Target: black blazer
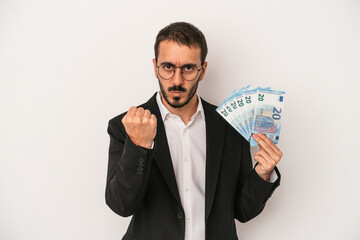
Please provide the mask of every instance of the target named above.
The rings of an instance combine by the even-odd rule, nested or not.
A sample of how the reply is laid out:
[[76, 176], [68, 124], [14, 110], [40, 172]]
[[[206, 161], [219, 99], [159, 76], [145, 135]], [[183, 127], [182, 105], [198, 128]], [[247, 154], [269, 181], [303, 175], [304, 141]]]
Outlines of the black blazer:
[[[157, 118], [157, 132], [154, 142], [154, 147], [150, 150], [134, 145], [127, 135], [121, 120], [126, 113], [121, 114], [109, 121], [108, 130], [110, 141], [107, 180], [105, 194], [107, 205], [116, 213], [124, 217], [133, 216], [123, 240], [183, 240], [185, 232], [185, 218], [178, 191], [170, 154], [165, 131], [160, 112], [156, 100], [156, 93], [150, 100], [141, 106], [145, 109], [149, 109]], [[252, 166], [249, 143], [226, 122], [216, 111], [216, 107], [202, 100], [206, 124], [206, 171], [205, 206], [206, 240], [230, 240], [237, 239], [234, 217], [241, 222], [245, 222], [257, 216], [263, 209], [267, 200], [280, 182], [280, 172], [275, 168], [279, 179], [274, 183], [267, 182], [260, 178]]]

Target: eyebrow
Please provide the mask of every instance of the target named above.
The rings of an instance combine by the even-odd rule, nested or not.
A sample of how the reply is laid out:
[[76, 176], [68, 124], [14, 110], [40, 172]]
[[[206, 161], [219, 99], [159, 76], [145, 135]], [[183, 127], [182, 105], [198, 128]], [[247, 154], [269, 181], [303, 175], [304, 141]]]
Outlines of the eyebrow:
[[[179, 67], [189, 66], [193, 66], [197, 67], [197, 65], [193, 63], [185, 63], [187, 64], [183, 64], [183, 65]], [[173, 66], [177, 66], [176, 65], [170, 62], [166, 61], [161, 63], [160, 62], [159, 66], [163, 64], [169, 64]]]

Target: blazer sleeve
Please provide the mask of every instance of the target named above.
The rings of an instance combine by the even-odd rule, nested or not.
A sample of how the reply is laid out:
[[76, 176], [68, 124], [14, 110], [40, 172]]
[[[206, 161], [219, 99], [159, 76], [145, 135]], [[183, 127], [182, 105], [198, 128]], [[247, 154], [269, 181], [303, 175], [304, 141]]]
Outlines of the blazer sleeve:
[[121, 122], [122, 117], [126, 114], [124, 114], [109, 121], [107, 130], [110, 137], [107, 178], [106, 184], [105, 195], [106, 203], [113, 211], [121, 216], [126, 217], [134, 214], [139, 207], [145, 195], [149, 179], [149, 175], [151, 164], [153, 157], [153, 149], [146, 149], [136, 145], [131, 141], [124, 128]]
[[257, 163], [253, 169], [249, 144], [244, 138], [241, 144], [241, 166], [239, 176], [238, 186], [235, 199], [234, 213], [235, 218], [241, 222], [246, 222], [260, 214], [264, 207], [267, 201], [270, 197], [275, 189], [280, 185], [281, 176], [276, 166], [275, 169], [278, 179], [273, 183], [266, 181], [259, 176], [255, 170]]

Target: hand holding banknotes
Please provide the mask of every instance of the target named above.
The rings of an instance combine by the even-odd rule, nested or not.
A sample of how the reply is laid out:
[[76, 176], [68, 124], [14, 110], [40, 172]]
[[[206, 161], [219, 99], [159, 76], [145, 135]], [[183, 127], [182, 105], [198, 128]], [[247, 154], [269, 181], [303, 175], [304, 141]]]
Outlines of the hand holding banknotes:
[[258, 162], [258, 164], [255, 169], [259, 176], [268, 182], [271, 172], [279, 161], [280, 161], [283, 154], [277, 146], [265, 135], [260, 132], [256, 134], [252, 134], [252, 138], [258, 143], [260, 147], [259, 151], [255, 153], [254, 159]]
[[150, 110], [145, 110], [142, 108], [131, 107], [128, 111], [126, 115], [122, 118], [122, 122], [128, 135], [133, 143], [138, 146], [146, 148], [151, 148], [151, 145], [156, 134], [157, 120], [154, 114], [151, 114]]

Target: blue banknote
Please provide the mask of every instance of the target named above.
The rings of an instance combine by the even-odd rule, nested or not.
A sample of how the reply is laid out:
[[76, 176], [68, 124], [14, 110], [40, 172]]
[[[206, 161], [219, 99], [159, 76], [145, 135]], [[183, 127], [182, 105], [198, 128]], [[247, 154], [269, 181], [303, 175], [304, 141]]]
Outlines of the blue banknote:
[[285, 93], [286, 92], [273, 90], [269, 87], [265, 88], [257, 87], [259, 88], [253, 88], [249, 85], [238, 90], [234, 90], [220, 105], [217, 109], [217, 112], [225, 119], [253, 146], [257, 145], [257, 143], [251, 136], [256, 133], [261, 132], [271, 139], [276, 145], [279, 141], [282, 117], [283, 115], [283, 109]]

